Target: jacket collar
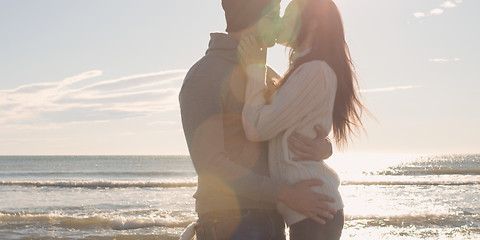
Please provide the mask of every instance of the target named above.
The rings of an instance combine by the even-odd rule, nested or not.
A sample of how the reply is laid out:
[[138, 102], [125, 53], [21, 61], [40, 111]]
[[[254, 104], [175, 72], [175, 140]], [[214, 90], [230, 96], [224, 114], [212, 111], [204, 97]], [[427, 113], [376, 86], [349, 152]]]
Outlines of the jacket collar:
[[209, 47], [206, 53], [207, 54], [214, 54], [226, 59], [232, 62], [237, 63], [239, 62], [237, 51], [238, 44], [239, 44], [238, 40], [231, 36], [225, 33], [212, 33], [210, 34], [211, 38], [209, 43]]

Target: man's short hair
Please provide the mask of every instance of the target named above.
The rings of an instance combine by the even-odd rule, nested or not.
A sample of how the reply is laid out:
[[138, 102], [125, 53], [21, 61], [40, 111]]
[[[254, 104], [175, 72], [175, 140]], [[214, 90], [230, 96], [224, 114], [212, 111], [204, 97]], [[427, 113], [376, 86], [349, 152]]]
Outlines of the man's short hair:
[[222, 6], [225, 12], [225, 16], [227, 24], [226, 32], [235, 32], [243, 30], [253, 25], [257, 22], [262, 18], [264, 14], [268, 13], [273, 7], [280, 3], [280, 0], [222, 0]]

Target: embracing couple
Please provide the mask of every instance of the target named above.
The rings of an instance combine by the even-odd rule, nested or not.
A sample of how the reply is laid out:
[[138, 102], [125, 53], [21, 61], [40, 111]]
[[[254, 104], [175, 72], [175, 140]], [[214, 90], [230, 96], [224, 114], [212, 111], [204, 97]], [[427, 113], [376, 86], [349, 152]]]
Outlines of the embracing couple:
[[[357, 95], [358, 86], [346, 42], [340, 14], [333, 0], [292, 0], [285, 11], [284, 17], [280, 17], [280, 0], [222, 0], [227, 23], [226, 33], [213, 33], [205, 56], [192, 67], [185, 78], [180, 94], [180, 103], [183, 126], [192, 161], [198, 174], [198, 188], [195, 194], [198, 221], [190, 227], [198, 240], [280, 240], [285, 239], [285, 222], [289, 227], [290, 240], [340, 239], [344, 222], [343, 203], [338, 189], [340, 182], [337, 173], [323, 161], [332, 155], [332, 146], [327, 136], [333, 129], [333, 138], [338, 146], [344, 146], [357, 128], [362, 127], [360, 118], [363, 107]], [[290, 67], [282, 77], [266, 65], [267, 48], [273, 46], [276, 42], [291, 48]], [[183, 237], [190, 240], [188, 228]]]

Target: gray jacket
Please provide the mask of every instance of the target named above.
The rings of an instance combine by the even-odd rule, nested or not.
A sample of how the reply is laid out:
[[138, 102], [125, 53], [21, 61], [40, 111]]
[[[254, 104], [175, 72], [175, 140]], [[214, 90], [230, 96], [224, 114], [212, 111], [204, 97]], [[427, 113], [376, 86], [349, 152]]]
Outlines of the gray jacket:
[[[243, 128], [241, 115], [245, 99], [245, 90], [247, 78], [244, 68], [239, 64], [237, 53], [238, 40], [228, 35], [221, 33], [212, 33], [208, 49], [205, 56], [192, 66], [186, 76], [179, 96], [183, 127], [191, 158], [198, 175], [198, 188], [194, 196], [196, 200], [196, 210], [199, 215], [206, 213], [220, 210], [249, 209], [264, 209], [271, 210], [276, 209], [277, 195], [281, 183], [269, 178], [268, 168], [268, 142], [252, 142], [247, 139]], [[269, 68], [267, 77], [278, 77], [274, 71]]]

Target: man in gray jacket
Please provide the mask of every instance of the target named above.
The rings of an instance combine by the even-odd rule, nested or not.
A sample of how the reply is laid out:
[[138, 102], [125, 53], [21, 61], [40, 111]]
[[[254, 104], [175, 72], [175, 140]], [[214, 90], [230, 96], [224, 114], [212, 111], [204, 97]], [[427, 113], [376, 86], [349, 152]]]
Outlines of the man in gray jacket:
[[[280, 12], [280, 0], [223, 0], [222, 5], [224, 9], [227, 22], [227, 33], [212, 33], [208, 49], [205, 56], [192, 67], [186, 76], [179, 96], [183, 127], [190, 154], [195, 168], [198, 174], [198, 187], [194, 197], [196, 201], [195, 209], [199, 218], [196, 229], [197, 239], [206, 240], [247, 239], [251, 240], [270, 239], [285, 239], [283, 219], [276, 210], [276, 205], [279, 200], [302, 214], [329, 218], [335, 212], [327, 207], [324, 201], [332, 201], [329, 197], [313, 192], [310, 187], [322, 184], [318, 180], [306, 181], [290, 186], [270, 178], [268, 170], [268, 155], [267, 142], [252, 142], [246, 139], [241, 116], [245, 98], [245, 89], [247, 78], [244, 67], [240, 63], [237, 53], [238, 40], [246, 34], [254, 34], [266, 48], [275, 45], [275, 30]], [[331, 145], [328, 140], [317, 140], [317, 149], [304, 146], [303, 150], [312, 153], [321, 152], [319, 158], [328, 158], [331, 154]], [[279, 78], [278, 74], [269, 68], [267, 78]]]

